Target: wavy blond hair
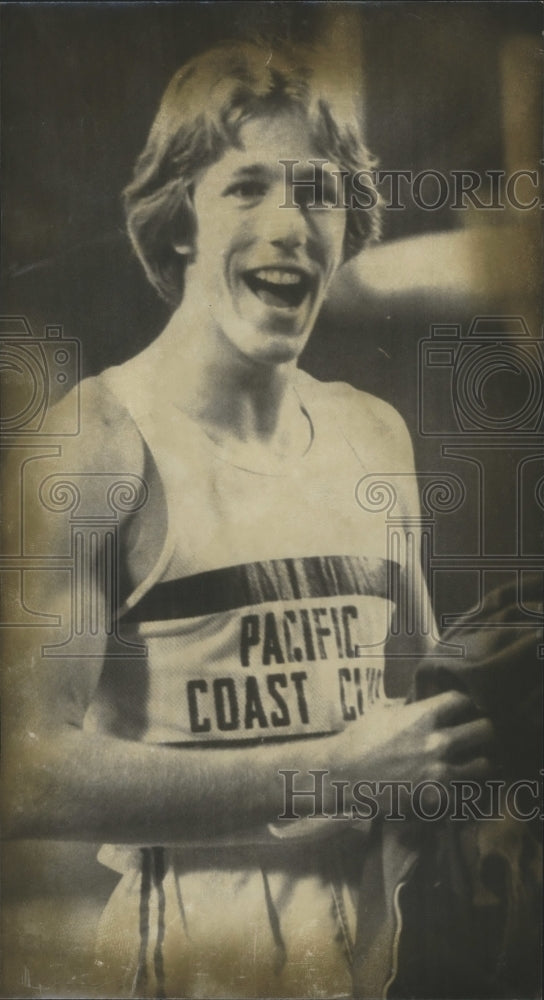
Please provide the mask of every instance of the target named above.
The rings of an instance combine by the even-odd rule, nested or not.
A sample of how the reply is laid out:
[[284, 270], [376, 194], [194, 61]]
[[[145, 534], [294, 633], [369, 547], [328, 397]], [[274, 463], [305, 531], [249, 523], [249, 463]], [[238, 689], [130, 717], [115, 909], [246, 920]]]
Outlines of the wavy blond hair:
[[[218, 160], [226, 148], [240, 146], [240, 129], [249, 119], [289, 109], [304, 113], [310, 136], [319, 154], [346, 172], [347, 216], [343, 259], [351, 257], [379, 236], [379, 199], [373, 187], [372, 170], [375, 164], [364, 143], [355, 107], [327, 73], [327, 53], [306, 47], [252, 42], [226, 42], [195, 57], [175, 73], [164, 94], [146, 144], [135, 165], [133, 178], [123, 193], [128, 232], [135, 251], [151, 283], [164, 299], [176, 307], [183, 295], [185, 261], [174, 249], [174, 244], [195, 245], [197, 227], [192, 197], [200, 172]], [[372, 207], [365, 211], [349, 200], [354, 174], [365, 172], [365, 189], [372, 189]]]

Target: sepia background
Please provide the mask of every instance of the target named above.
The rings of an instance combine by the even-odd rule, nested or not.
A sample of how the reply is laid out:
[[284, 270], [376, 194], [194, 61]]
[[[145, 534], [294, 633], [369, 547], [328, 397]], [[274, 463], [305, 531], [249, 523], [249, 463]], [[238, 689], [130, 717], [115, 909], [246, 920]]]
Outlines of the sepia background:
[[[474, 171], [482, 177], [479, 199], [491, 199], [489, 171], [540, 170], [542, 123], [541, 92], [541, 4], [532, 2], [376, 3], [186, 3], [6, 5], [2, 6], [3, 223], [2, 314], [25, 319], [36, 337], [48, 323], [62, 327], [64, 336], [81, 342], [82, 375], [91, 375], [138, 352], [160, 332], [169, 314], [144, 279], [125, 236], [120, 198], [170, 75], [183, 61], [221, 39], [259, 34], [326, 43], [364, 122], [368, 143], [384, 171]], [[477, 317], [494, 317], [501, 337], [522, 317], [522, 337], [537, 342], [541, 325], [541, 210], [510, 207], [482, 210], [474, 207], [427, 210], [417, 206], [402, 183], [404, 209], [385, 209], [382, 242], [348, 265], [340, 274], [302, 362], [317, 378], [346, 380], [393, 403], [409, 423], [420, 474], [441, 471], [462, 477], [467, 492], [461, 512], [441, 520], [435, 539], [438, 555], [481, 552], [483, 488], [481, 469], [444, 454], [442, 445], [464, 437], [451, 412], [451, 382], [457, 344]], [[90, 996], [93, 975], [90, 960], [95, 922], [116, 878], [95, 861], [97, 845], [37, 843], [6, 846], [4, 856], [4, 996]], [[516, 555], [521, 521], [519, 488], [505, 480], [515, 469], [510, 451], [491, 435], [485, 438], [485, 532], [495, 554]], [[477, 571], [437, 572], [430, 582], [440, 623], [450, 621], [481, 598]], [[488, 379], [486, 405], [492, 433], [503, 415], [522, 412], [531, 374], [505, 367]], [[540, 552], [538, 505], [523, 504], [523, 553]], [[454, 352], [437, 376], [424, 345], [437, 325]], [[519, 182], [518, 197], [529, 203], [536, 189]], [[525, 488], [529, 494], [541, 473], [533, 469]], [[520, 982], [534, 979], [534, 970], [520, 970]], [[530, 421], [521, 429], [529, 435], [535, 428]]]

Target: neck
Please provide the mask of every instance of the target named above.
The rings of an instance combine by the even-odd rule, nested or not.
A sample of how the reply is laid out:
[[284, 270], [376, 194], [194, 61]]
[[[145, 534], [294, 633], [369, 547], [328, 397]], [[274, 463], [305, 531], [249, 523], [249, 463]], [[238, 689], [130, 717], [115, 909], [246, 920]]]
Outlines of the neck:
[[162, 378], [163, 387], [177, 407], [202, 425], [209, 435], [219, 441], [234, 439], [238, 442], [269, 445], [280, 452], [289, 450], [289, 440], [300, 435], [301, 411], [297, 398], [292, 389], [296, 368], [295, 361], [282, 364], [262, 364], [245, 357], [219, 332], [209, 338], [193, 336], [194, 324], [186, 322], [184, 313], [181, 307], [153, 346], [158, 356], [161, 372], [167, 372], [167, 385]]

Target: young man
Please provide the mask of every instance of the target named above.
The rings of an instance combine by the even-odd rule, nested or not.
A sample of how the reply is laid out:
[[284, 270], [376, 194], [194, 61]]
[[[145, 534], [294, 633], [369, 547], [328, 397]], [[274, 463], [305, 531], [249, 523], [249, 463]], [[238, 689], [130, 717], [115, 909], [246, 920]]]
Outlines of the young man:
[[[297, 771], [296, 789], [311, 787], [311, 771], [325, 771], [323, 814], [334, 814], [340, 780], [349, 817], [356, 781], [448, 779], [485, 775], [491, 730], [460, 693], [447, 693], [410, 706], [386, 698], [383, 685], [384, 652], [396, 599], [411, 599], [417, 621], [425, 612], [420, 569], [389, 558], [385, 514], [366, 512], [356, 499], [358, 483], [367, 475], [398, 472], [407, 486], [396, 501], [407, 522], [418, 517], [410, 442], [402, 421], [391, 407], [344, 384], [320, 384], [296, 367], [336, 270], [375, 234], [376, 225], [354, 197], [354, 173], [370, 165], [355, 119], [350, 121], [324, 70], [324, 57], [251, 45], [225, 45], [190, 62], [171, 81], [125, 197], [129, 233], [150, 280], [175, 309], [163, 334], [138, 357], [81, 385], [82, 429], [76, 446], [64, 446], [62, 469], [85, 478], [86, 503], [102, 490], [102, 476], [131, 474], [146, 483], [147, 502], [120, 519], [122, 605], [117, 611], [127, 640], [146, 645], [146, 657], [94, 657], [41, 658], [37, 638], [24, 659], [18, 720], [35, 738], [17, 743], [15, 833], [26, 836], [102, 839], [120, 847], [103, 849], [103, 860], [124, 873], [102, 919], [98, 955], [109, 993], [205, 997], [326, 997], [351, 995], [350, 966], [359, 875], [368, 823], [310, 818], [316, 797], [296, 798], [295, 810], [307, 818], [286, 821], [285, 772]], [[61, 575], [47, 582], [51, 610], [69, 618], [72, 596]], [[44, 526], [37, 542], [54, 554], [65, 544], [66, 524], [60, 517], [57, 536]]]

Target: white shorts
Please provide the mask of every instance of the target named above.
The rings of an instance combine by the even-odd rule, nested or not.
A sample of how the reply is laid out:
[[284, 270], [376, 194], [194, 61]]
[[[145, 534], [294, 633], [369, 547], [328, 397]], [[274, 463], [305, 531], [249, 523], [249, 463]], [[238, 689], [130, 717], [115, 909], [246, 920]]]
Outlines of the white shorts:
[[126, 870], [103, 912], [99, 927], [96, 964], [107, 996], [193, 998], [327, 998], [352, 996], [351, 963], [356, 917], [357, 879], [365, 839], [353, 833], [322, 841], [261, 847], [252, 844], [219, 848], [137, 848], [126, 852]]

